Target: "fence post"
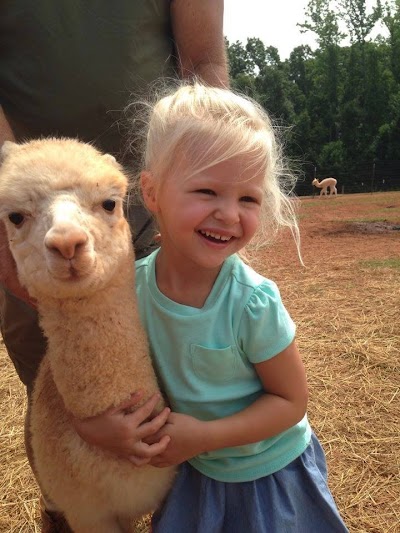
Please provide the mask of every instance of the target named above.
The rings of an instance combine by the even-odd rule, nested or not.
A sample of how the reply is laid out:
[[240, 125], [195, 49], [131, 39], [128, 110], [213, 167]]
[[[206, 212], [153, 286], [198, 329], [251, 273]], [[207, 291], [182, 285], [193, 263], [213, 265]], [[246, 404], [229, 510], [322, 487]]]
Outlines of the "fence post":
[[[314, 200], [314, 198], [316, 194], [316, 187], [313, 185], [312, 184], [313, 189], [313, 193], [312, 197]], [[316, 178], [317, 168], [318, 167], [314, 166], [314, 175], [313, 179], [315, 179]]]
[[369, 192], [373, 193], [374, 191], [374, 184], [375, 174], [375, 170], [376, 164], [374, 160], [373, 165], [372, 171], [371, 184], [371, 191]]

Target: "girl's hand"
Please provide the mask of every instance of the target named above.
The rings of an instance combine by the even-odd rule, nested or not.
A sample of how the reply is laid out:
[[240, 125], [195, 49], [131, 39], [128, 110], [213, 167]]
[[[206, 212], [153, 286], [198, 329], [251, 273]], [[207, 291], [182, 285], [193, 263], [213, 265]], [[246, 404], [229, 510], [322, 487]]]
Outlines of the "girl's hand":
[[206, 423], [187, 415], [170, 412], [166, 423], [159, 432], [144, 440], [150, 445], [161, 438], [169, 437], [171, 441], [164, 451], [150, 459], [150, 464], [157, 467], [165, 467], [179, 464], [205, 451], [205, 440], [206, 432], [205, 427]]
[[257, 373], [264, 387], [265, 393], [259, 396], [254, 402], [244, 409], [229, 416], [205, 422], [183, 414], [170, 413], [166, 424], [154, 435], [146, 439], [146, 443], [150, 444], [165, 436], [169, 436], [171, 441], [167, 448], [161, 453], [151, 459], [150, 463], [155, 466], [161, 467], [178, 464], [202, 453], [229, 447], [241, 446], [269, 438], [286, 430], [302, 420], [306, 412], [308, 393], [304, 368], [295, 341], [285, 349], [270, 359], [254, 365]]
[[[170, 413], [170, 409], [166, 408], [157, 415], [152, 416], [156, 405], [160, 398], [160, 394], [155, 394], [141, 406], [132, 412], [132, 408], [136, 405], [141, 398], [141, 393], [134, 393], [129, 400], [114, 408], [109, 409], [105, 413], [89, 418], [81, 420], [76, 418], [72, 418], [73, 425], [80, 437], [88, 443], [119, 456], [128, 459], [137, 466], [141, 466], [150, 462], [153, 457], [165, 451], [170, 440], [169, 435], [161, 435], [158, 439], [153, 436], [164, 426]], [[152, 437], [152, 442], [148, 443], [143, 440]]]

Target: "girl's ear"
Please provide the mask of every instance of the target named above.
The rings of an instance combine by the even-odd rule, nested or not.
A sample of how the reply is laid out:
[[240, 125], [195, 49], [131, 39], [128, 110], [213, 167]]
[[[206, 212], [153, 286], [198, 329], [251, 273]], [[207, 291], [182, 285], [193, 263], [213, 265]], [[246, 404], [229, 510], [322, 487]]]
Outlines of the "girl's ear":
[[140, 181], [142, 193], [143, 198], [146, 206], [152, 213], [156, 213], [158, 210], [156, 188], [156, 184], [155, 179], [151, 171], [142, 171], [140, 177]]

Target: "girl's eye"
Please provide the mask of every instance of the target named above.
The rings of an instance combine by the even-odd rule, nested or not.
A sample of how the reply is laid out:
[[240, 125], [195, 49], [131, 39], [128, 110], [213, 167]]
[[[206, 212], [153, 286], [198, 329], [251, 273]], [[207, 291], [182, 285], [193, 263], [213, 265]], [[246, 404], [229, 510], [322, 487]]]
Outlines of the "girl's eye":
[[253, 197], [249, 196], [244, 196], [239, 199], [243, 202], [255, 203], [258, 203], [257, 199]]
[[109, 212], [113, 212], [115, 208], [116, 204], [116, 202], [115, 201], [111, 199], [106, 199], [108, 200], [103, 201], [102, 205], [103, 209]]
[[24, 215], [18, 212], [13, 212], [9, 214], [8, 217], [11, 223], [15, 225], [17, 227], [21, 226], [24, 221], [25, 218]]
[[196, 192], [207, 195], [215, 195], [215, 192], [213, 190], [209, 189], [200, 189], [196, 191]]

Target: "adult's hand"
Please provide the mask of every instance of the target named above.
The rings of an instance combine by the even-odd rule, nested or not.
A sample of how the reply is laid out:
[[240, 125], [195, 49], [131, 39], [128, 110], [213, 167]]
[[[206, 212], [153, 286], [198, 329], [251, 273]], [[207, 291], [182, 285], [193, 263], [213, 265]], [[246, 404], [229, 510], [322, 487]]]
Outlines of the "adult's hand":
[[173, 35], [178, 54], [180, 72], [182, 79], [196, 77], [208, 85], [218, 87], [229, 87], [229, 77], [223, 32], [223, 22], [224, 0], [171, 0], [171, 16]]
[[0, 221], [0, 285], [4, 286], [6, 289], [18, 298], [24, 301], [35, 308], [36, 306], [34, 301], [29, 295], [25, 288], [19, 283], [15, 262], [9, 249], [8, 240], [4, 223]]
[[[5, 227], [2, 221], [0, 224], [0, 284], [4, 286], [17, 297], [23, 300], [35, 308], [34, 301], [29, 296], [28, 292], [20, 285], [17, 275], [16, 265], [9, 249], [8, 240]], [[5, 140], [15, 141], [15, 138], [7, 119], [1, 106], [0, 107], [0, 148]]]

